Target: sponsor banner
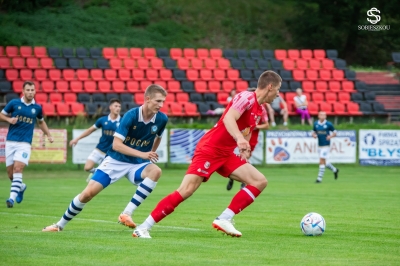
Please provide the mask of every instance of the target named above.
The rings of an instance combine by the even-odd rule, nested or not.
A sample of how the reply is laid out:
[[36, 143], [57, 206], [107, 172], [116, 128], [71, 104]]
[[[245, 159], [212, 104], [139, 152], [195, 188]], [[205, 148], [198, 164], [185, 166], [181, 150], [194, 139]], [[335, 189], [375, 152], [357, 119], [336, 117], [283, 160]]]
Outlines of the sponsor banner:
[[[319, 162], [318, 141], [312, 137], [312, 131], [266, 131], [266, 164], [297, 164], [317, 163]], [[352, 130], [342, 130], [337, 132], [337, 136], [331, 140], [330, 152], [328, 160], [333, 163], [356, 163], [356, 132]]]
[[[48, 142], [48, 139], [44, 137], [42, 130], [38, 129], [34, 129], [33, 135], [32, 146], [32, 150], [30, 158], [29, 163], [66, 163], [67, 157], [67, 130], [63, 129], [49, 129], [54, 141], [53, 143]], [[5, 143], [8, 130], [7, 128], [0, 128], [0, 162], [5, 162]]]
[[170, 159], [171, 163], [177, 163], [184, 164], [191, 163], [194, 151], [199, 141], [204, 135], [208, 130], [184, 129], [170, 129]]
[[[101, 130], [96, 130], [90, 135], [80, 140], [77, 144], [73, 149], [72, 160], [74, 164], [85, 164], [88, 157], [93, 150], [94, 150], [98, 143], [102, 133]], [[157, 150], [159, 157], [158, 163], [165, 163], [168, 161], [167, 142], [168, 136], [168, 132], [166, 129], [163, 134], [162, 140]], [[82, 134], [86, 129], [73, 129], [73, 138], [75, 138]]]
[[384, 166], [395, 165], [400, 165], [400, 130], [359, 130], [359, 160], [361, 165], [380, 165]]

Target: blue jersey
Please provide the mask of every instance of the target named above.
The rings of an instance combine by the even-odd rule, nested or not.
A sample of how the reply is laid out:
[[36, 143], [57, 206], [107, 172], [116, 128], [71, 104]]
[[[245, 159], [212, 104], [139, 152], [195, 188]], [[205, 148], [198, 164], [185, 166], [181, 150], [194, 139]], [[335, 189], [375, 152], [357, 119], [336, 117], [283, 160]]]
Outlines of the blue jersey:
[[[161, 137], [168, 121], [168, 117], [164, 113], [160, 112], [154, 115], [152, 119], [147, 123], [143, 122], [142, 107], [138, 107], [130, 110], [123, 116], [119, 127], [118, 127], [114, 136], [122, 139], [124, 144], [129, 147], [143, 152], [147, 152], [151, 151], [156, 136]], [[150, 161], [136, 157], [125, 155], [113, 150], [111, 147], [107, 154], [114, 159], [123, 162], [138, 164], [146, 162]]]
[[332, 123], [326, 120], [325, 121], [321, 123], [320, 121], [315, 122], [314, 124], [313, 131], [317, 134], [318, 142], [318, 146], [322, 147], [323, 146], [329, 146], [330, 144], [330, 140], [326, 140], [327, 136], [336, 131]]
[[18, 118], [18, 120], [15, 125], [10, 124], [9, 129], [6, 140], [8, 141], [25, 142], [31, 144], [32, 142], [34, 128], [36, 123], [36, 119], [43, 120], [42, 109], [40, 105], [36, 104], [33, 99], [31, 103], [27, 104], [24, 102], [24, 98], [19, 99], [14, 99], [9, 102], [2, 111], [3, 114]]
[[113, 141], [114, 137], [113, 136], [116, 130], [120, 123], [120, 116], [115, 120], [111, 120], [110, 116], [104, 116], [100, 118], [99, 118], [93, 126], [97, 129], [101, 128], [102, 130], [102, 135], [96, 147], [96, 148], [104, 153], [108, 153], [106, 152], [111, 148]]

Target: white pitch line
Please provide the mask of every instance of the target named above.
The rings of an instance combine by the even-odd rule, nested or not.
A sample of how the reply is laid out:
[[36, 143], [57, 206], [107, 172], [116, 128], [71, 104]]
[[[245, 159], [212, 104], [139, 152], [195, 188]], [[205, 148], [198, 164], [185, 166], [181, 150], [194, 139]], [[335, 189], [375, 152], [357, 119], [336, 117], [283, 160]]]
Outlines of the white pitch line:
[[[40, 215], [34, 214], [16, 213], [0, 212], [0, 214], [6, 214], [19, 216], [34, 217], [49, 218], [58, 219], [61, 217], [52, 216]], [[181, 227], [171, 226], [155, 225], [156, 227], [160, 227], [162, 228], [178, 230], [189, 231], [206, 231], [203, 229], [195, 228]], [[74, 218], [74, 220], [78, 220], [85, 221], [101, 223], [110, 223], [115, 224], [116, 222], [109, 221], [105, 220], [89, 219], [83, 218]], [[25, 231], [28, 232], [30, 231]]]

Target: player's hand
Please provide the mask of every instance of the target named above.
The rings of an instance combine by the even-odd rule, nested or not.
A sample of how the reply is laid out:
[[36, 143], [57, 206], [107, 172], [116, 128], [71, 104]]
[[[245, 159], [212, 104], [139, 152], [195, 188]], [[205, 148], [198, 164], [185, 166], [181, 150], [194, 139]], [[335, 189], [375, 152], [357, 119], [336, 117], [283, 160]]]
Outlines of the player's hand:
[[54, 142], [54, 140], [52, 136], [50, 135], [47, 136], [49, 142], [52, 143]]
[[156, 163], [158, 160], [158, 154], [156, 152], [150, 151], [152, 152], [146, 152], [142, 154], [144, 155], [140, 158], [150, 160], [152, 163]]
[[8, 121], [9, 123], [14, 125], [15, 124], [17, 123], [18, 119], [19, 118], [13, 117], [11, 118], [9, 118]]
[[241, 136], [237, 138], [237, 145], [239, 149], [240, 154], [241, 153], [244, 152], [248, 150], [250, 150], [250, 146], [248, 141], [242, 136]]
[[69, 142], [70, 147], [74, 147], [76, 144], [77, 146], [78, 140], [74, 139]]
[[313, 133], [312, 136], [313, 138], [317, 138], [317, 134]]
[[250, 160], [251, 155], [251, 151], [249, 148], [248, 150], [242, 151], [240, 154], [241, 160], [243, 160], [247, 162], [248, 162], [249, 158]]
[[328, 141], [332, 138], [329, 134], [326, 138], [327, 141], [328, 139]]

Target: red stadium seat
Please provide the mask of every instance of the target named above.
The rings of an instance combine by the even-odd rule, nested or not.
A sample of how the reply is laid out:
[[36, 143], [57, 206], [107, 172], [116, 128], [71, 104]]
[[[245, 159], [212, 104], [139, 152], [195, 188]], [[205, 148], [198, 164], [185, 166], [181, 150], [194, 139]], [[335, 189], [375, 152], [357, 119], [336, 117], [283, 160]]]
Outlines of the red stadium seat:
[[53, 62], [52, 58], [49, 58], [45, 57], [40, 59], [40, 63], [41, 67], [45, 69], [49, 69], [54, 68], [53, 66]]
[[287, 58], [287, 54], [286, 50], [277, 49], [274, 53], [275, 53], [275, 58], [278, 60], [283, 60]]
[[322, 92], [326, 91], [328, 90], [328, 86], [326, 81], [316, 81], [315, 86], [316, 90]]
[[[20, 80], [15, 80], [17, 81], [12, 82], [13, 91], [16, 93], [22, 93], [23, 89], [22, 90], [23, 84], [24, 82]], [[35, 85], [36, 91], [39, 91], [40, 87], [40, 85], [37, 85], [36, 87], [36, 83]]]
[[110, 47], [107, 47], [103, 48], [103, 57], [107, 59], [111, 59], [115, 57], [115, 49]]
[[55, 103], [62, 102], [63, 100], [63, 95], [60, 93], [53, 93], [49, 94], [50, 97], [49, 98], [51, 103]]
[[[102, 81], [103, 79], [103, 70], [99, 69], [94, 69], [90, 70], [90, 75], [92, 79], [92, 80], [97, 81]], [[129, 70], [124, 70], [127, 71], [129, 72]]]
[[139, 69], [148, 69], [149, 67], [149, 60], [144, 58], [141, 58], [137, 59], [137, 65]]
[[64, 69], [62, 72], [63, 78], [64, 80], [69, 81], [75, 80], [75, 71], [71, 69]]
[[150, 64], [153, 69], [162, 69], [163, 67], [163, 63], [162, 59], [158, 58], [153, 58], [150, 60]]
[[51, 81], [45, 80], [47, 81], [43, 81], [41, 84], [42, 91], [47, 93], [51, 93], [52, 93], [52, 95], [55, 90], [55, 85], [53, 81]]
[[209, 57], [209, 53], [208, 49], [200, 48], [198, 48], [197, 51], [197, 57], [201, 59], [205, 59]]
[[225, 92], [219, 92], [217, 95], [217, 99], [218, 103], [222, 104], [223, 105], [227, 105], [229, 102], [227, 100], [229, 96], [229, 93]]
[[310, 114], [313, 115], [317, 115], [319, 111], [319, 109], [318, 104], [313, 102], [309, 102], [307, 107]]
[[117, 48], [116, 51], [117, 57], [120, 59], [124, 59], [129, 57], [129, 52], [128, 48]]
[[331, 71], [329, 70], [319, 70], [319, 74], [320, 80], [324, 80], [327, 81], [331, 80]]
[[134, 97], [135, 97], [135, 102], [140, 105], [142, 105], [144, 102], [144, 93], [136, 93]]
[[235, 81], [240, 79], [239, 76], [239, 71], [235, 69], [228, 69], [227, 72], [227, 79], [231, 81]]
[[179, 81], [174, 81], [175, 80], [171, 81], [168, 81], [167, 84], [167, 88], [168, 92], [180, 92], [181, 90], [181, 85]]
[[173, 93], [168, 93], [166, 97], [165, 102], [169, 103], [174, 102], [176, 101], [175, 96], [175, 94]]
[[172, 116], [182, 116], [186, 115], [182, 112], [182, 108], [183, 109], [181, 104], [179, 103], [173, 102], [171, 103], [170, 104], [170, 105]]
[[16, 57], [12, 58], [12, 64], [14, 68], [19, 69], [25, 68], [25, 59], [21, 57]]
[[50, 103], [43, 103], [42, 106], [42, 111], [44, 116], [56, 116], [56, 112], [54, 104]]
[[152, 84], [156, 84], [160, 86], [165, 89], [167, 89], [167, 82], [162, 80], [157, 80], [152, 82], [154, 83]]
[[335, 115], [346, 115], [345, 106], [343, 103], [335, 102], [331, 105], [333, 106], [333, 111]]
[[296, 68], [299, 69], [304, 70], [308, 69], [308, 61], [303, 59], [300, 59], [296, 60]]
[[140, 48], [130, 48], [130, 54], [131, 58], [136, 59], [141, 58], [142, 56], [142, 49]]
[[190, 69], [188, 69], [186, 73], [187, 77], [188, 80], [191, 81], [195, 81], [199, 79], [199, 75], [198, 70]]
[[320, 110], [321, 111], [327, 112], [326, 113], [327, 115], [331, 115], [335, 113], [332, 110], [332, 104], [330, 103], [325, 102], [321, 102], [320, 104], [319, 102]]
[[350, 93], [345, 92], [341, 92], [339, 93], [338, 94], [338, 98], [339, 102], [344, 103], [350, 102], [351, 100]]
[[148, 81], [141, 81], [140, 84], [140, 90], [144, 92], [147, 88], [148, 87], [153, 84], [152, 82]]
[[72, 81], [71, 80], [70, 85], [71, 91], [75, 93], [80, 93], [84, 92], [83, 89], [83, 83], [80, 81], [74, 81], [76, 80]]
[[208, 92], [207, 87], [207, 82], [205, 81], [195, 81], [194, 86], [196, 92], [200, 93], [204, 93]]
[[222, 82], [222, 87], [223, 91], [228, 92], [230, 93], [234, 88], [235, 90], [235, 85], [233, 81], [230, 81], [226, 80]]
[[123, 64], [124, 62], [124, 68], [127, 69], [134, 69], [136, 67], [136, 63], [135, 60], [131, 59], [124, 59]]
[[249, 88], [248, 83], [249, 82], [245, 81], [239, 80], [240, 81], [236, 81], [236, 90], [239, 92], [245, 91]]
[[208, 83], [208, 87], [210, 92], [220, 92], [221, 90], [221, 85], [220, 81], [209, 81]]
[[283, 68], [287, 70], [291, 70], [295, 69], [295, 64], [293, 60], [289, 59], [284, 59], [283, 62]]
[[11, 65], [9, 64], [11, 63], [9, 58], [7, 57], [0, 57], [0, 68], [3, 69], [10, 68]]
[[76, 116], [79, 115], [85, 115], [85, 108], [83, 104], [82, 103], [74, 102], [75, 103], [71, 103], [71, 111], [72, 115]]
[[308, 69], [307, 71], [306, 69], [306, 76], [307, 80], [315, 81], [318, 80], [318, 74], [317, 70]]
[[314, 92], [314, 82], [312, 81], [303, 81], [302, 84], [302, 88], [304, 92]]
[[301, 81], [305, 80], [305, 78], [304, 71], [302, 70], [298, 70], [296, 69], [292, 71], [293, 77], [294, 80], [297, 81]]
[[155, 57], [156, 57], [156, 49], [154, 48], [144, 48], [143, 51], [144, 57], [147, 59], [151, 59]]
[[132, 71], [132, 77], [134, 80], [141, 81], [145, 79], [144, 76], [144, 71], [140, 69], [135, 69], [133, 70]]
[[110, 93], [114, 91], [111, 91], [111, 85], [110, 81], [99, 81], [98, 84], [98, 90], [103, 93]]
[[19, 79], [19, 71], [16, 69], [7, 69], [6, 71], [6, 75], [5, 75], [7, 80], [10, 81], [14, 81]]
[[46, 47], [34, 47], [34, 56], [38, 58], [47, 57], [47, 51]]
[[313, 59], [309, 60], [310, 69], [316, 70], [320, 70], [321, 68], [321, 61], [316, 59]]
[[309, 60], [312, 59], [313, 56], [312, 51], [313, 50], [300, 50], [301, 58], [305, 60]]
[[320, 60], [324, 59], [326, 56], [325, 50], [320, 49], [316, 49], [315, 51], [314, 49], [314, 58]]
[[153, 69], [147, 69], [146, 72], [146, 79], [152, 81], [154, 81], [158, 79], [158, 71]]
[[339, 81], [341, 81], [345, 79], [344, 75], [344, 71], [343, 70], [339, 70], [336, 69], [332, 70], [332, 79]]
[[48, 94], [46, 93], [36, 93], [35, 95], [35, 99], [36, 103], [40, 104], [41, 106], [43, 103], [47, 103], [48, 101]]
[[207, 81], [212, 80], [212, 71], [207, 69], [204, 69], [200, 70], [200, 78], [203, 80]]
[[28, 46], [21, 46], [20, 49], [20, 53], [21, 57], [25, 57], [26, 58], [28, 57], [32, 57], [32, 47]]
[[115, 81], [112, 81], [112, 91], [116, 93], [124, 93], [128, 91], [125, 91], [125, 82], [121, 81], [117, 81], [119, 80]]
[[55, 81], [61, 80], [61, 70], [57, 69], [50, 69], [48, 72], [50, 80]]
[[323, 59], [322, 62], [322, 68], [324, 69], [331, 70], [335, 68], [334, 65], [333, 60], [329, 59]]
[[194, 69], [195, 69], [199, 70], [203, 68], [203, 60], [196, 58], [191, 58], [190, 60], [191, 64], [191, 68]]
[[197, 110], [197, 105], [193, 103], [187, 102], [182, 104], [185, 111], [186, 116], [198, 116], [200, 115]]
[[72, 116], [72, 115], [69, 104], [60, 102], [58, 102], [55, 104], [58, 116]]
[[17, 57], [19, 54], [19, 50], [17, 46], [7, 46], [6, 49], [6, 53], [7, 57]]
[[109, 62], [110, 63], [110, 67], [113, 69], [121, 69], [122, 67], [122, 60], [118, 58], [111, 58]]
[[324, 97], [323, 93], [319, 92], [314, 92], [312, 95], [312, 101], [318, 103], [322, 102], [324, 101]]
[[341, 87], [340, 82], [338, 81], [329, 81], [329, 90], [335, 92], [336, 92], [340, 91]]
[[297, 94], [294, 92], [287, 92], [285, 95], [285, 99], [288, 104], [292, 104], [294, 102], [294, 98]]
[[215, 48], [214, 49], [210, 49], [210, 57], [213, 59], [217, 59], [222, 58], [223, 53], [221, 49]]
[[165, 102], [161, 108], [160, 107], [160, 112], [161, 112], [169, 116], [171, 116], [171, 111], [170, 113], [169, 107], [170, 105], [166, 103]]
[[47, 70], [41, 69], [37, 69], [35, 70], [34, 71], [34, 75], [36, 80], [41, 81], [46, 80], [47, 78]]
[[84, 81], [84, 88], [85, 92], [89, 93], [93, 93], [98, 92], [97, 89], [97, 85], [95, 81]]
[[224, 81], [225, 79], [225, 70], [217, 69], [216, 68], [213, 72], [214, 79], [220, 81]]
[[184, 103], [189, 102], [189, 97], [187, 93], [179, 92], [181, 93], [177, 93], [176, 96], [176, 101], [179, 103]]
[[195, 57], [196, 55], [196, 53], [195, 49], [191, 48], [186, 48], [183, 50], [183, 54], [185, 58], [190, 59]]
[[24, 81], [28, 80], [32, 80], [33, 74], [32, 70], [30, 69], [21, 69], [20, 72], [20, 79]]
[[182, 70], [186, 70], [189, 69], [189, 60], [185, 58], [178, 58], [177, 63], [177, 67]]
[[206, 69], [208, 69], [212, 70], [216, 69], [216, 61], [213, 59], [207, 58], [205, 59], [204, 60], [204, 64]]
[[70, 91], [69, 89], [69, 85], [67, 81], [64, 81], [60, 80], [56, 82], [56, 90], [60, 93], [68, 92]]
[[123, 81], [127, 81], [131, 79], [131, 71], [127, 69], [121, 69], [119, 70], [118, 71], [118, 75], [119, 79]]
[[89, 80], [89, 71], [86, 69], [79, 69], [76, 71], [77, 79], [80, 81], [84, 81]]
[[331, 103], [337, 102], [337, 94], [334, 92], [326, 92], [325, 95], [326, 102]]
[[108, 69], [104, 70], [104, 72], [105, 80], [109, 81], [113, 81], [117, 79], [117, 71], [113, 69]]
[[288, 53], [288, 58], [292, 60], [295, 60], [300, 58], [300, 54], [299, 50], [291, 49], [289, 49], [287, 55]]
[[35, 69], [40, 68], [39, 63], [39, 59], [34, 57], [30, 57], [32, 58], [27, 58], [26, 63], [28, 68], [33, 69]]
[[160, 72], [160, 79], [166, 81], [171, 80], [173, 79], [172, 75], [172, 71], [168, 69], [161, 69]]
[[352, 102], [348, 102], [347, 104], [346, 102], [348, 114], [351, 115], [362, 115], [362, 112], [360, 112], [359, 107], [360, 106], [356, 103]]
[[346, 92], [353, 92], [355, 91], [354, 86], [354, 85], [353, 81], [342, 81], [342, 90]]
[[218, 64], [218, 68], [221, 69], [226, 70], [230, 68], [230, 61], [226, 59], [222, 58], [220, 58], [217, 60]]
[[[135, 93], [140, 91], [139, 86], [139, 82], [137, 81], [128, 81], [126, 84], [127, 91], [130, 92]], [[115, 80], [113, 83], [116, 82]]]
[[171, 48], [170, 51], [170, 57], [175, 60], [176, 60], [182, 57], [182, 49], [180, 48]]

